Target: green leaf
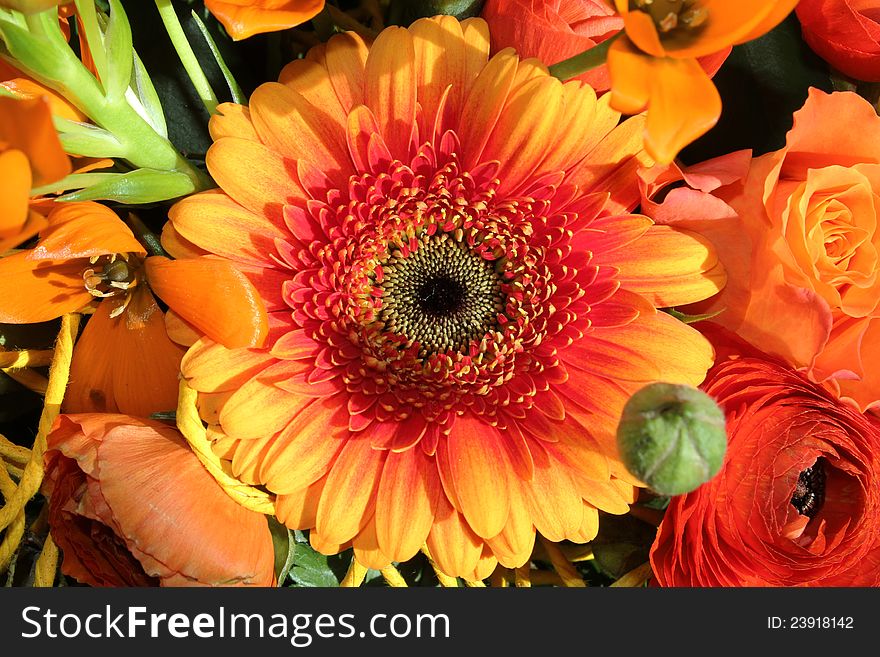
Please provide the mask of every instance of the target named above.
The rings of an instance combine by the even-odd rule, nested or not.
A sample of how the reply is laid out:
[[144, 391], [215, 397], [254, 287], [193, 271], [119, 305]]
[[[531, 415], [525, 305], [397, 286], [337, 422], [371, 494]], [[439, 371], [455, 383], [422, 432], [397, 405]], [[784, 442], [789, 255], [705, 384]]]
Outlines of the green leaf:
[[[69, 68], [70, 64], [63, 49], [57, 48], [55, 43], [49, 39], [32, 34], [27, 30], [10, 21], [0, 19], [0, 35], [5, 43], [10, 54], [15, 60], [15, 66], [41, 81], [56, 80], [64, 79]], [[71, 51], [69, 57], [74, 57]]]
[[247, 104], [248, 100], [242, 91], [238, 83], [232, 74], [217, 46], [216, 42], [211, 35], [204, 23], [193, 10], [191, 16], [205, 40], [213, 56], [215, 61], [221, 72], [231, 94], [233, 102], [240, 104]]
[[192, 179], [184, 173], [142, 168], [123, 174], [107, 174], [107, 178], [101, 182], [78, 191], [66, 194], [57, 199], [61, 201], [107, 200], [128, 204], [141, 204], [173, 199], [192, 193], [196, 189]]
[[682, 322], [688, 324], [690, 324], [709, 320], [720, 315], [724, 309], [709, 313], [694, 315], [687, 314], [672, 308], [664, 308], [663, 311]]
[[478, 16], [485, 0], [391, 0], [389, 11], [389, 23], [405, 26], [420, 18], [430, 17], [440, 14], [452, 15], [461, 20], [466, 18]]
[[338, 587], [348, 568], [352, 555], [351, 549], [337, 555], [328, 556], [320, 554], [311, 547], [301, 532], [295, 532], [295, 538], [296, 542], [294, 547], [293, 564], [289, 571], [289, 578], [293, 581], [295, 586], [308, 587]]
[[827, 64], [814, 54], [802, 39], [800, 25], [793, 12], [785, 21], [760, 38], [734, 47], [732, 52], [713, 80], [722, 97], [723, 111], [718, 124], [704, 136], [682, 152], [681, 158], [687, 165], [742, 149], [752, 149], [756, 156], [784, 146], [786, 133], [792, 126], [792, 114], [803, 106], [811, 86], [830, 92], [832, 88], [830, 73]]
[[70, 154], [87, 157], [109, 158], [124, 157], [126, 153], [125, 148], [113, 134], [93, 124], [74, 121], [58, 117], [52, 117], [64, 150]]
[[274, 570], [278, 586], [283, 586], [287, 578], [294, 561], [295, 549], [297, 544], [292, 531], [282, 524], [275, 517], [267, 517], [274, 548], [275, 560]]
[[134, 51], [133, 67], [130, 87], [139, 102], [141, 109], [135, 108], [138, 113], [142, 115], [158, 134], [167, 138], [168, 134], [167, 126], [162, 105], [152, 81], [138, 54]]
[[133, 51], [131, 30], [127, 16], [119, 0], [110, 0], [111, 11], [104, 41], [107, 54], [108, 66], [108, 73], [105, 82], [105, 89], [107, 97], [112, 101], [121, 98], [128, 88], [132, 77], [133, 63]]

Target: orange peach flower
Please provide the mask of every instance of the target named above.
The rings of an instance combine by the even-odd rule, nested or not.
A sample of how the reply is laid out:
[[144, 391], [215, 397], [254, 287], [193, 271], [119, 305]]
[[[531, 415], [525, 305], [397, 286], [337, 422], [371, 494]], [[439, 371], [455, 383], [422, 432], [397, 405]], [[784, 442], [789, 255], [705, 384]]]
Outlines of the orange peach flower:
[[261, 33], [283, 30], [296, 26], [316, 16], [324, 7], [324, 0], [205, 0], [205, 6], [223, 25], [234, 40], [240, 40]]
[[624, 21], [625, 37], [618, 38], [610, 47], [608, 65], [611, 81], [612, 107], [624, 113], [633, 114], [648, 109], [645, 139], [645, 148], [659, 164], [670, 163], [682, 148], [715, 126], [721, 112], [721, 99], [709, 77], [700, 66], [697, 59], [759, 37], [780, 23], [797, 4], [797, 0], [613, 0]]
[[168, 339], [161, 311], [147, 283], [161, 289], [166, 301], [181, 315], [222, 342], [240, 346], [257, 344], [265, 320], [261, 318], [261, 307], [255, 305], [249, 282], [223, 261], [193, 260], [177, 264], [158, 257], [147, 259], [148, 275], [144, 260], [146, 252], [129, 229], [108, 207], [92, 202], [56, 203], [34, 249], [22, 251], [0, 259], [0, 323], [31, 323], [45, 321], [80, 310], [101, 299], [75, 348], [64, 409], [69, 412], [120, 412], [141, 416], [176, 408], [179, 363], [184, 350]]
[[48, 436], [43, 490], [49, 497], [49, 522], [53, 538], [63, 552], [62, 573], [90, 586], [218, 586], [241, 585], [271, 586], [274, 582], [274, 557], [272, 541], [265, 516], [242, 507], [231, 498], [207, 472], [175, 428], [160, 423], [114, 414], [59, 415]]
[[31, 204], [31, 188], [62, 179], [71, 172], [72, 164], [62, 148], [53, 124], [49, 102], [43, 98], [24, 98], [20, 99], [0, 96], [0, 254], [30, 238], [46, 226], [46, 219]]
[[425, 543], [444, 573], [483, 579], [498, 563], [518, 567], [529, 559], [537, 531], [550, 540], [590, 541], [596, 534], [600, 510], [625, 514], [638, 484], [618, 459], [615, 432], [621, 409], [632, 392], [653, 380], [699, 383], [712, 361], [712, 349], [697, 331], [655, 309], [708, 297], [724, 284], [724, 273], [707, 241], [630, 214], [639, 196], [633, 172], [642, 161], [642, 116], [625, 121], [581, 81], [559, 82], [536, 60], [521, 61], [510, 48], [490, 57], [486, 22], [444, 16], [386, 29], [370, 47], [354, 34], [339, 35], [283, 69], [280, 83], [263, 83], [245, 106], [223, 104], [209, 126], [215, 141], [207, 155], [208, 168], [221, 189], [192, 196], [173, 206], [164, 239], [171, 254], [212, 253], [233, 263], [251, 278], [269, 313], [269, 336], [261, 349], [229, 349], [204, 336], [186, 353], [181, 371], [195, 390], [216, 451], [239, 479], [275, 493], [278, 518], [292, 528], [309, 529], [313, 547], [330, 555], [351, 545], [361, 563], [376, 568], [411, 558]]
[[738, 217], [723, 222], [732, 239], [712, 239], [731, 274], [729, 284], [720, 297], [712, 301], [707, 310], [724, 310], [715, 320], [757, 346], [806, 371], [813, 381], [824, 382], [865, 409], [880, 405], [880, 371], [874, 364], [880, 362], [880, 151], [880, 118], [869, 103], [852, 92], [828, 94], [812, 89], [804, 107], [794, 114], [794, 125], [783, 148], [753, 160], [745, 182], [729, 187], [724, 196]]

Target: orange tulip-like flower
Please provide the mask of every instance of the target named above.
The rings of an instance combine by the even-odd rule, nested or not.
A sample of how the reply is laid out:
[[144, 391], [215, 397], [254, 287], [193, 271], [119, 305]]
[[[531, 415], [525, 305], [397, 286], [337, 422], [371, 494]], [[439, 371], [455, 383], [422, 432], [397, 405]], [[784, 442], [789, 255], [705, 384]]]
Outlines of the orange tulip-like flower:
[[31, 188], [60, 180], [71, 172], [72, 164], [62, 148], [52, 121], [52, 114], [48, 100], [41, 98], [24, 98], [20, 99], [0, 96], [0, 254], [32, 237], [47, 225], [45, 218], [31, 203]]
[[721, 98], [697, 59], [758, 37], [773, 28], [787, 16], [797, 4], [797, 0], [613, 0], [624, 21], [626, 37], [618, 38], [611, 46], [608, 56], [608, 66], [611, 79], [612, 106], [623, 113], [634, 114], [649, 109], [644, 142], [646, 149], [658, 163], [670, 163], [682, 148], [713, 127], [721, 114]]
[[233, 40], [241, 40], [257, 34], [287, 29], [303, 23], [317, 15], [324, 8], [325, 0], [205, 0], [205, 6], [223, 25]]
[[721, 330], [703, 328], [718, 350], [718, 360], [701, 387], [726, 410], [728, 445], [723, 466], [717, 476], [693, 492], [672, 498], [649, 555], [658, 585], [666, 586], [880, 586], [880, 418], [862, 414], [776, 359], [764, 355]]
[[208, 168], [222, 189], [192, 196], [174, 205], [165, 239], [172, 252], [184, 245], [227, 258], [250, 277], [269, 311], [269, 335], [263, 349], [229, 349], [203, 337], [186, 353], [181, 370], [196, 391], [216, 449], [237, 477], [277, 494], [277, 517], [291, 528], [309, 528], [312, 545], [328, 555], [352, 545], [359, 561], [374, 568], [410, 558], [426, 543], [438, 565], [450, 575], [481, 579], [499, 562], [518, 567], [530, 557], [536, 530], [551, 540], [589, 541], [597, 531], [598, 509], [625, 514], [637, 483], [617, 459], [615, 429], [623, 405], [634, 390], [656, 380], [698, 383], [713, 360], [711, 348], [698, 332], [654, 309], [712, 295], [725, 280], [708, 242], [628, 213], [638, 201], [634, 172], [641, 159], [641, 116], [618, 125], [620, 117], [579, 80], [563, 84], [535, 60], [522, 61], [508, 48], [490, 59], [486, 22], [440, 17], [382, 31], [370, 49], [354, 34], [339, 35], [284, 69], [280, 81], [257, 88], [248, 107], [226, 104], [212, 120]]
[[226, 344], [257, 345], [262, 328], [261, 307], [255, 305], [249, 282], [225, 262], [192, 260], [175, 264], [157, 256], [144, 263], [146, 251], [123, 222], [108, 207], [92, 202], [56, 204], [35, 248], [0, 259], [0, 323], [31, 323], [45, 321], [89, 307], [95, 300], [101, 300], [76, 345], [64, 408], [69, 412], [120, 412], [141, 416], [176, 408], [179, 362], [184, 351], [168, 338], [160, 309], [146, 279], [180, 315]]
[[46, 475], [42, 490], [49, 496], [49, 522], [53, 538], [63, 552], [62, 573], [91, 586], [218, 586], [241, 585], [271, 586], [274, 582], [274, 552], [265, 516], [238, 505], [210, 476], [175, 428], [159, 423], [116, 414], [59, 415], [52, 428], [45, 457]]

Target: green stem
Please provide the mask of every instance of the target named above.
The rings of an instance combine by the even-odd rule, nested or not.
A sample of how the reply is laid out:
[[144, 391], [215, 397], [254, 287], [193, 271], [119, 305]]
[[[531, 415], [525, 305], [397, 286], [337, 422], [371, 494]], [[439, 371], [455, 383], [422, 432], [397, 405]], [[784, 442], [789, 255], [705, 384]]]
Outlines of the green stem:
[[231, 94], [233, 102], [244, 105], [247, 104], [247, 98], [228, 67], [217, 46], [215, 41], [205, 25], [195, 11], [192, 11], [192, 17], [199, 29], [208, 45], [215, 60], [223, 75]]
[[135, 236], [151, 256], [161, 256], [168, 257], [167, 253], [164, 249], [161, 244], [160, 238], [151, 230], [147, 226], [138, 216], [133, 213], [129, 212], [125, 223], [130, 227]]
[[569, 80], [606, 63], [607, 55], [611, 45], [619, 35], [615, 35], [608, 39], [579, 54], [557, 63], [548, 68], [551, 75], [563, 81]]
[[196, 91], [208, 112], [213, 115], [216, 111], [218, 100], [205, 75], [191, 46], [188, 41], [170, 0], [154, 0], [166, 30], [177, 53]]
[[79, 20], [84, 28], [86, 41], [100, 81], [106, 81], [107, 69], [108, 65], [102, 32], [98, 20], [94, 0], [75, 0], [76, 9]]

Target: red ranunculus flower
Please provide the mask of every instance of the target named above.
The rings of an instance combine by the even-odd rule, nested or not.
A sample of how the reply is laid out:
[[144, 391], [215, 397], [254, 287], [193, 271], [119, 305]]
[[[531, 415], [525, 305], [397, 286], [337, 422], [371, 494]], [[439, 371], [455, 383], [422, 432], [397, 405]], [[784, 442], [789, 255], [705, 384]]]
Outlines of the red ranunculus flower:
[[718, 350], [718, 359], [701, 387], [721, 404], [726, 413], [729, 444], [723, 467], [716, 477], [693, 492], [672, 499], [651, 550], [651, 561], [658, 585], [664, 586], [878, 586], [880, 575], [880, 421], [845, 404], [797, 372], [712, 328], [706, 331]]
[[[490, 25], [492, 53], [507, 47], [514, 47], [523, 58], [535, 57], [550, 65], [587, 50], [623, 30], [623, 20], [610, 5], [602, 0], [487, 0], [481, 15]], [[606, 66], [602, 66], [576, 78], [589, 84], [597, 91], [606, 91], [611, 87]]]
[[274, 580], [273, 544], [264, 515], [243, 508], [224, 492], [186, 445], [176, 429], [160, 423], [117, 414], [59, 415], [47, 440], [45, 493], [50, 496], [49, 521], [53, 538], [64, 553], [61, 572], [91, 586], [141, 586], [272, 585]]
[[813, 50], [838, 70], [856, 79], [866, 81], [880, 81], [880, 0], [801, 0], [796, 11], [802, 26], [804, 38]]

